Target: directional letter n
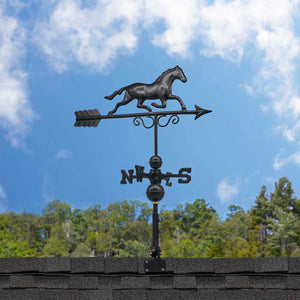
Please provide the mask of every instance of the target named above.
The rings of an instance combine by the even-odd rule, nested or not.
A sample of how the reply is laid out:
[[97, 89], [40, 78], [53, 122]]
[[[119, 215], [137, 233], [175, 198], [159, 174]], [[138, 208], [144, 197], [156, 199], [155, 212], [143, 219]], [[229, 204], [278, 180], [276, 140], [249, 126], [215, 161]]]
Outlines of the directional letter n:
[[126, 181], [127, 179], [128, 183], [132, 183], [133, 178], [133, 174], [134, 170], [133, 169], [129, 169], [131, 170], [128, 170], [129, 176], [125, 170], [121, 170], [122, 175], [122, 179], [120, 183], [122, 184], [126, 184], [127, 183]]

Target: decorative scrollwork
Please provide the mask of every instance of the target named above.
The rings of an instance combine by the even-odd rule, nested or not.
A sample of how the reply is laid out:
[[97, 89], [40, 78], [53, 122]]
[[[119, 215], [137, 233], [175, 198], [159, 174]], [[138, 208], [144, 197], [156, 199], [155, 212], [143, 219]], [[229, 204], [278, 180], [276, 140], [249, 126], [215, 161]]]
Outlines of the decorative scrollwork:
[[145, 123], [142, 117], [138, 116], [133, 119], [133, 123], [135, 126], [139, 126], [142, 122], [142, 124], [144, 127], [145, 128], [149, 129], [153, 127], [155, 123], [155, 120], [153, 116], [146, 116], [146, 117], [151, 119], [152, 120], [152, 124], [148, 126]]
[[167, 124], [169, 124], [171, 120], [172, 124], [176, 124], [178, 123], [180, 119], [178, 115], [174, 114], [171, 115], [171, 117], [170, 115], [168, 120], [165, 124], [161, 124], [160, 121], [160, 120], [162, 117], [166, 117], [166, 115], [162, 115], [158, 117], [157, 121], [157, 125], [161, 127], [165, 127], [169, 125]]

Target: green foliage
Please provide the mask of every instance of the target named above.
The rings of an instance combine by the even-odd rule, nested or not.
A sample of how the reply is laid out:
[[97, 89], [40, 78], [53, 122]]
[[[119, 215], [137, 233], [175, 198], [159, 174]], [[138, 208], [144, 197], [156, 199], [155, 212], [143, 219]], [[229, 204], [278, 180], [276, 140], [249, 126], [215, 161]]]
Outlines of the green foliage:
[[269, 236], [269, 241], [270, 251], [272, 254], [284, 256], [290, 255], [292, 251], [296, 248], [297, 244], [296, 243], [296, 239], [297, 235], [296, 230], [298, 226], [297, 217], [290, 212], [285, 211], [282, 207], [276, 207], [275, 209], [274, 216], [275, 218], [272, 224], [272, 232], [273, 234]]
[[76, 248], [74, 252], [72, 254], [73, 257], [86, 257], [91, 256], [91, 252], [90, 247], [87, 247], [89, 246], [83, 243], [79, 243]]
[[57, 222], [51, 227], [50, 237], [48, 238], [43, 250], [43, 254], [46, 256], [68, 256], [68, 244], [66, 239], [67, 235], [65, 233], [63, 226], [58, 222]]
[[121, 240], [121, 248], [116, 256], [119, 257], [147, 257], [149, 254], [149, 247], [147, 244], [140, 242], [136, 240]]
[[[229, 205], [227, 217], [224, 221], [220, 219], [215, 209], [210, 206], [204, 199], [197, 199], [193, 202], [178, 206], [172, 210], [165, 210], [164, 205], [160, 205], [160, 243], [163, 257], [231, 257], [300, 256], [300, 200], [295, 197], [291, 182], [286, 177], [282, 177], [275, 183], [274, 190], [268, 196], [266, 187], [262, 186], [252, 208], [248, 211], [237, 205]], [[122, 257], [136, 256], [148, 257], [152, 241], [152, 228], [151, 223], [152, 207], [146, 202], [124, 200], [119, 202], [113, 203], [104, 208], [99, 205], [95, 205], [85, 210], [76, 209], [72, 210], [69, 204], [57, 200], [53, 200], [47, 204], [41, 215], [36, 215], [24, 212], [19, 214], [10, 211], [0, 214], [0, 257], [53, 256], [70, 256], [74, 257], [95, 256], [109, 257], [113, 256]]]

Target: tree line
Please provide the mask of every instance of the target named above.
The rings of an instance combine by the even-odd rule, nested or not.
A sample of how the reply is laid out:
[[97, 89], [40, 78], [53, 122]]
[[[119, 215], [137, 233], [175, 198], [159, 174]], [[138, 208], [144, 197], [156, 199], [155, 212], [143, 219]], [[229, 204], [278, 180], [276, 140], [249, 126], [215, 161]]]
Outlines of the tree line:
[[[253, 206], [247, 211], [236, 205], [230, 205], [228, 209], [227, 218], [222, 220], [215, 209], [203, 199], [197, 199], [193, 202], [178, 206], [172, 210], [165, 210], [163, 206], [160, 211], [160, 244], [163, 257], [256, 257], [279, 256], [300, 256], [300, 200], [295, 197], [291, 182], [286, 177], [282, 177], [275, 184], [273, 193], [267, 194], [266, 187], [262, 186]], [[105, 209], [99, 205], [95, 205], [85, 210], [76, 209], [72, 210], [69, 204], [57, 200], [53, 200], [47, 204], [41, 215], [24, 212], [18, 214], [10, 211], [0, 214], [0, 257], [22, 257], [33, 256], [37, 257], [60, 256], [82, 257], [87, 256], [116, 257], [131, 257], [135, 256], [148, 257], [152, 240], [152, 227], [151, 223], [152, 209], [150, 202], [132, 201], [125, 200], [110, 204]]]

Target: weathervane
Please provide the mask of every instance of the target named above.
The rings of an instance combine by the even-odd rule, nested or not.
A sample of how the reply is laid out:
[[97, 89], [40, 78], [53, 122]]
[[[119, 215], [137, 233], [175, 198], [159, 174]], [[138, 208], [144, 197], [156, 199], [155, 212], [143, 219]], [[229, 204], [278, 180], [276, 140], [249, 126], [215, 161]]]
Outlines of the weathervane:
[[[203, 109], [196, 105], [194, 110], [187, 110], [181, 98], [172, 94], [172, 84], [177, 78], [183, 82], [187, 81], [186, 77], [181, 68], [177, 66], [164, 72], [151, 84], [139, 83], [135, 83], [121, 88], [105, 98], [111, 100], [116, 96], [126, 90], [124, 99], [116, 104], [115, 108], [106, 115], [101, 115], [97, 109], [92, 110], [76, 111], [75, 114], [76, 118], [75, 127], [97, 127], [101, 119], [128, 118], [133, 118], [133, 123], [136, 127], [142, 124], [147, 129], [154, 127], [154, 154], [149, 161], [151, 169], [148, 174], [144, 172], [145, 167], [136, 165], [134, 170], [121, 170], [122, 177], [121, 184], [132, 183], [135, 178], [137, 182], [142, 182], [143, 179], [147, 179], [151, 182], [146, 191], [147, 198], [152, 201], [153, 205], [152, 228], [153, 228], [152, 243], [152, 247], [150, 254], [152, 258], [144, 261], [145, 273], [158, 273], [166, 271], [166, 261], [160, 258], [161, 251], [159, 245], [159, 230], [158, 225], [159, 221], [158, 214], [158, 203], [164, 196], [164, 189], [161, 184], [164, 179], [166, 186], [172, 186], [171, 178], [179, 178], [177, 183], [189, 183], [191, 179], [191, 168], [181, 168], [177, 175], [170, 172], [161, 173], [162, 160], [158, 153], [158, 127], [166, 127], [171, 123], [176, 125], [179, 121], [179, 115], [195, 115], [195, 120], [212, 110]], [[151, 100], [160, 99], [161, 103], [160, 105], [154, 102], [151, 105], [158, 108], [165, 108], [169, 99], [175, 99], [181, 104], [181, 110], [153, 112], [149, 106], [143, 104], [145, 100]], [[120, 106], [127, 104], [137, 98], [137, 107], [147, 109], [148, 112], [135, 113], [131, 114], [114, 114]], [[143, 116], [150, 120], [150, 124], [146, 125]], [[169, 116], [166, 122], [162, 122], [162, 118]]]

